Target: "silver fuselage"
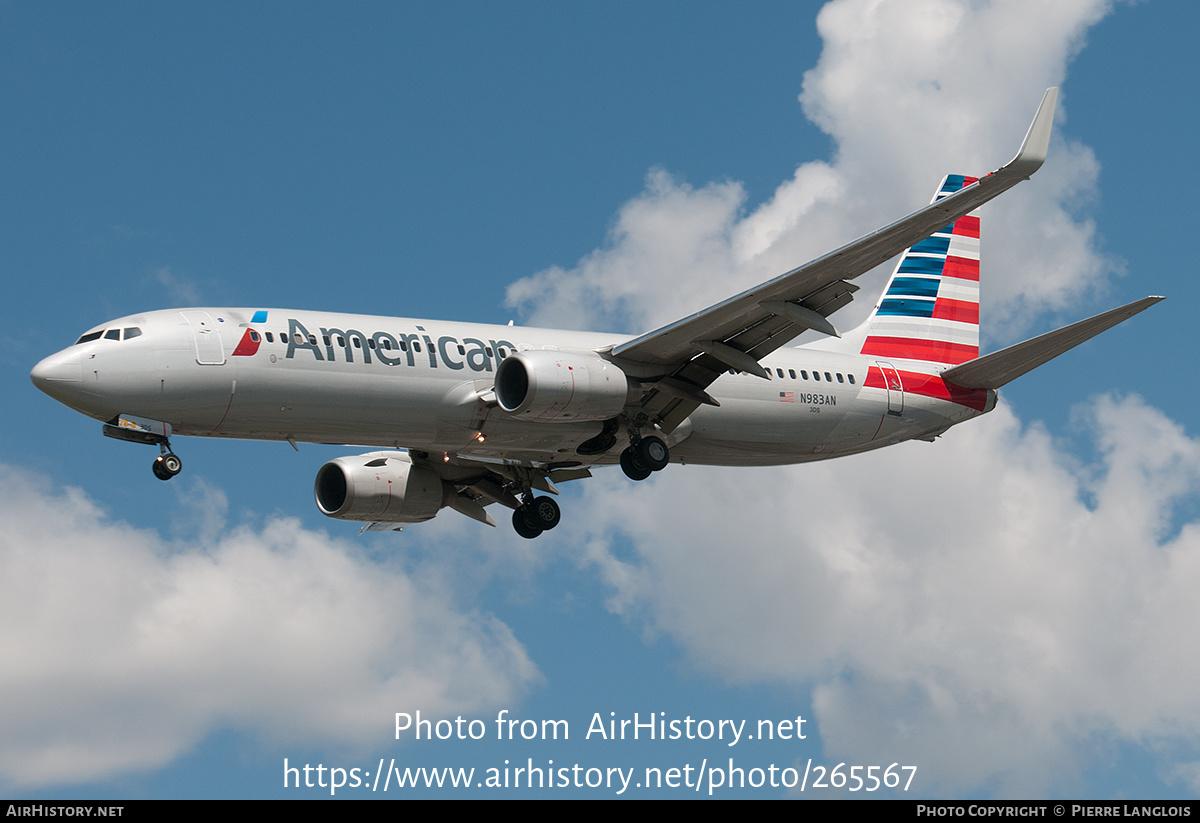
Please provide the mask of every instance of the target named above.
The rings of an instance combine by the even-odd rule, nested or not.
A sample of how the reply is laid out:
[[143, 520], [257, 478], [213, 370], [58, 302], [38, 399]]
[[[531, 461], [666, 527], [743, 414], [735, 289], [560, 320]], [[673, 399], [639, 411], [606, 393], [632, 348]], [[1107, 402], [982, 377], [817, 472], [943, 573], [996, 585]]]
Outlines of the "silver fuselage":
[[[497, 365], [509, 352], [547, 349], [591, 355], [629, 339], [623, 335], [306, 311], [203, 308], [155, 311], [114, 320], [92, 330], [109, 334], [70, 346], [38, 363], [31, 375], [39, 389], [80, 412], [106, 422], [125, 414], [165, 421], [180, 435], [364, 445], [546, 463], [578, 461], [589, 463], [616, 463], [619, 446], [597, 455], [580, 456], [575, 449], [598, 433], [599, 422], [537, 422], [517, 419], [481, 398], [493, 385]], [[934, 434], [994, 407], [994, 391], [951, 400], [916, 385], [940, 383], [927, 364], [883, 363], [870, 357], [829, 350], [819, 344], [781, 349], [761, 361], [773, 378], [724, 373], [708, 390], [720, 406], [701, 406], [668, 436], [672, 462], [736, 465], [778, 465], [835, 457]], [[137, 335], [123, 340], [112, 329], [138, 329]]]

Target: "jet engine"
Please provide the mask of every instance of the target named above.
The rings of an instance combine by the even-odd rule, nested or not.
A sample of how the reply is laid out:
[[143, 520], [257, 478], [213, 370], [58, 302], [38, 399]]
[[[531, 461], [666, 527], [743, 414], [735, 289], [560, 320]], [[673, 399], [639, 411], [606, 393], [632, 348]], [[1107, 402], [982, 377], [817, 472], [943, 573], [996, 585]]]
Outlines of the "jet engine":
[[318, 507], [325, 515], [342, 520], [414, 523], [432, 519], [453, 495], [453, 488], [448, 489], [437, 473], [427, 468], [413, 464], [407, 453], [396, 451], [381, 451], [354, 456], [340, 457], [324, 464], [317, 473], [314, 491]]
[[514, 417], [543, 422], [607, 421], [620, 414], [628, 403], [640, 396], [640, 388], [632, 383], [620, 368], [594, 355], [547, 350], [531, 350], [514, 353], [503, 360], [497, 370], [494, 389], [499, 406]]

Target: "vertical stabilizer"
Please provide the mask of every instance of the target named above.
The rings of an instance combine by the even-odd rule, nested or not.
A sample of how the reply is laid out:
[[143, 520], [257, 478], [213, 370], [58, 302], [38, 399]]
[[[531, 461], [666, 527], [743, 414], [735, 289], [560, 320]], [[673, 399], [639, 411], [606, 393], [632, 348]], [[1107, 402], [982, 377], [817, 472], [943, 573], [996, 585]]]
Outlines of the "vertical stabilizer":
[[[887, 359], [913, 360], [956, 365], [979, 357], [980, 220], [977, 211], [964, 216], [911, 247], [905, 252], [878, 304], [866, 322], [867, 332], [861, 351], [865, 355]], [[977, 182], [977, 178], [948, 174], [933, 198], [935, 202]]]

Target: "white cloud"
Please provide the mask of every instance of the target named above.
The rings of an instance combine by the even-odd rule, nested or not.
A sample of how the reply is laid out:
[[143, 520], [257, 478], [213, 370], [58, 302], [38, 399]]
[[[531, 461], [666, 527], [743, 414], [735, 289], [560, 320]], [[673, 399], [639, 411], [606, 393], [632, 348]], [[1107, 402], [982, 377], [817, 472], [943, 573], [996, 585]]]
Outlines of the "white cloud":
[[[1200, 445], [1139, 399], [1096, 398], [1080, 417], [1100, 456], [1083, 466], [1038, 426], [1025, 426], [1007, 407], [953, 432], [935, 446], [913, 444], [827, 464], [765, 470], [676, 468], [637, 486], [616, 475], [591, 480], [578, 544], [612, 591], [609, 608], [680, 642], [695, 665], [734, 682], [784, 682], [810, 689], [826, 754], [850, 762], [917, 762], [923, 792], [1036, 794], [1081, 773], [1111, 742], [1168, 742], [1156, 754], [1200, 744], [1199, 665], [1191, 654], [1200, 620], [1200, 522], [1178, 523], [1177, 503], [1195, 493], [1200, 473]], [[580, 326], [650, 329], [766, 279], [921, 205], [946, 171], [981, 173], [1009, 160], [1044, 88], [1060, 83], [1087, 30], [1111, 8], [1108, 2], [834, 0], [819, 15], [823, 56], [804, 81], [803, 108], [836, 142], [832, 161], [806, 163], [764, 203], [745, 213], [745, 193], [734, 183], [694, 187], [652, 171], [645, 192], [623, 209], [608, 243], [572, 269], [545, 272], [514, 284], [509, 297], [541, 323], [566, 315]], [[984, 330], [1009, 341], [1046, 312], [1076, 311], [1080, 299], [1101, 292], [1120, 265], [1098, 253], [1093, 225], [1071, 211], [1094, 194], [1099, 165], [1089, 149], [1062, 136], [1070, 99], [1064, 94], [1046, 168], [984, 211]], [[883, 282], [879, 273], [859, 281], [865, 291], [843, 320], [864, 317]], [[1165, 764], [1162, 771], [1181, 783], [1193, 779], [1194, 763]], [[613, 547], [632, 540], [633, 559]]]
[[[735, 682], [781, 681], [810, 686], [827, 755], [856, 762], [915, 762], [923, 768], [922, 790], [958, 792], [986, 787], [1017, 794], [1042, 791], [1086, 764], [1092, 739], [1199, 741], [1200, 733], [1199, 662], [1181, 651], [1200, 643], [1200, 606], [1192, 595], [1200, 584], [1200, 523], [1174, 524], [1175, 506], [1200, 483], [1200, 444], [1139, 399], [1096, 398], [1086, 417], [1102, 458], [1097, 465], [1080, 466], [1037, 427], [1024, 427], [1005, 407], [931, 445], [913, 443], [856, 458], [773, 470], [678, 468], [647, 484], [612, 483], [588, 488], [584, 548], [614, 592], [609, 606], [681, 641], [696, 665]], [[636, 558], [623, 561], [608, 547], [628, 537], [636, 547]]]
[[[648, 331], [777, 275], [922, 206], [948, 171], [982, 175], [1012, 158], [1045, 88], [1062, 83], [1068, 60], [1082, 44], [1087, 27], [1102, 17], [1110, 4], [1102, 0], [1047, 5], [1033, 0], [975, 3], [958, 0], [838, 0], [825, 6], [817, 21], [825, 46], [818, 65], [806, 74], [801, 102], [807, 115], [836, 140], [834, 160], [805, 162], [766, 202], [744, 214], [746, 195], [740, 184], [726, 182], [693, 188], [660, 169], [648, 174], [645, 191], [622, 209], [606, 244], [569, 269], [553, 268], [513, 283], [507, 297], [535, 325]], [[1032, 181], [1005, 195], [984, 212], [984, 331], [1006, 340], [1026, 329], [1042, 312], [1074, 309], [1081, 295], [1103, 288], [1103, 276], [1120, 268], [1097, 251], [1092, 223], [1072, 217], [1071, 207], [1094, 192], [1099, 167], [1089, 148], [1063, 138], [1059, 127], [1052, 142], [1050, 160]], [[862, 298], [844, 312], [843, 325], [863, 319], [883, 284], [883, 272], [860, 279]], [[1059, 108], [1060, 127], [1070, 100], [1065, 94]]]
[[156, 282], [165, 290], [171, 299], [184, 306], [192, 306], [201, 304], [200, 291], [196, 283], [173, 272], [170, 267], [161, 267], [153, 273], [152, 279]]
[[[328, 742], [356, 747], [387, 745], [393, 712], [420, 708], [423, 713], [451, 715], [509, 703], [538, 677], [534, 667], [506, 625], [490, 616], [453, 608], [453, 598], [432, 575], [418, 575], [363, 559], [350, 543], [303, 529], [295, 519], [274, 519], [259, 528], [218, 529], [203, 537], [168, 544], [155, 534], [112, 521], [78, 489], [51, 490], [45, 482], [0, 465], [0, 660], [0, 784], [12, 787], [86, 781], [164, 765], [217, 728], [249, 729], [277, 742]], [[210, 490], [201, 510], [223, 513], [223, 496]]]
[[[571, 272], [556, 267], [517, 281], [508, 288], [509, 303], [534, 310], [530, 324], [559, 328], [583, 327], [611, 329], [627, 326], [630, 318], [641, 324], [675, 318], [731, 294], [725, 274], [735, 268], [731, 232], [746, 194], [739, 184], [711, 184], [697, 191], [658, 168], [647, 174], [645, 192], [622, 207], [611, 233], [612, 246], [587, 256]], [[691, 283], [686, 296], [680, 294], [678, 283]]]

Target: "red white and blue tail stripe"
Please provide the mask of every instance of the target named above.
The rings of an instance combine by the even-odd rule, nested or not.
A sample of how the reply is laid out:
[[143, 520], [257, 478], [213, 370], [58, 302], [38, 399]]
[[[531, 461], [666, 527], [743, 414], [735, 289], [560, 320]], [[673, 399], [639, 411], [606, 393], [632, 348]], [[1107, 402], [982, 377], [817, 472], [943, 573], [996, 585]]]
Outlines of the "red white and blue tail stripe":
[[[867, 334], [860, 353], [874, 357], [956, 365], [977, 358], [979, 354], [979, 308], [980, 220], [974, 211], [908, 249], [894, 272], [881, 300], [867, 321]], [[949, 174], [941, 184], [933, 202], [976, 182], [977, 178]]]

